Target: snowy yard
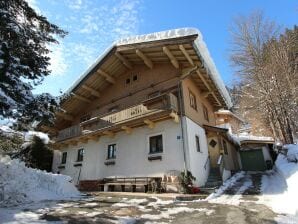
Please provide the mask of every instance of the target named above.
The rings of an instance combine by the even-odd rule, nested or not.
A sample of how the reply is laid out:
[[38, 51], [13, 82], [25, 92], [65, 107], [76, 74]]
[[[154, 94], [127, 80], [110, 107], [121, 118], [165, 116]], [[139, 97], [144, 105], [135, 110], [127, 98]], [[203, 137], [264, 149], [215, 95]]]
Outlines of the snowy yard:
[[288, 152], [288, 156], [280, 155], [277, 160], [275, 169], [267, 172], [239, 172], [226, 181], [222, 187], [206, 199], [189, 202], [175, 200], [168, 198], [161, 199], [162, 194], [156, 196], [129, 194], [125, 195], [114, 193], [100, 193], [90, 196], [80, 196], [66, 176], [51, 174], [28, 168], [21, 164], [3, 157], [0, 161], [0, 182], [6, 190], [0, 201], [0, 223], [148, 223], [235, 223], [239, 224], [246, 223], [298, 223], [297, 189], [298, 177], [298, 164], [289, 161], [295, 160], [297, 155], [297, 147], [290, 146]]

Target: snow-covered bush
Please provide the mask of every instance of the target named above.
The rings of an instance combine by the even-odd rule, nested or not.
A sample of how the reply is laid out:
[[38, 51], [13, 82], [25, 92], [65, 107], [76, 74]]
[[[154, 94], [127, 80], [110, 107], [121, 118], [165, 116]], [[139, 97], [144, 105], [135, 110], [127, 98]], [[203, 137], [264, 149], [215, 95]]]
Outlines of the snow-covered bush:
[[24, 163], [17, 160], [11, 160], [8, 156], [2, 157], [0, 155], [0, 206], [12, 206], [24, 203], [33, 202], [44, 200], [56, 200], [79, 196], [80, 194], [71, 181], [70, 177], [65, 175], [48, 173], [44, 171], [39, 170], [26, 167]]

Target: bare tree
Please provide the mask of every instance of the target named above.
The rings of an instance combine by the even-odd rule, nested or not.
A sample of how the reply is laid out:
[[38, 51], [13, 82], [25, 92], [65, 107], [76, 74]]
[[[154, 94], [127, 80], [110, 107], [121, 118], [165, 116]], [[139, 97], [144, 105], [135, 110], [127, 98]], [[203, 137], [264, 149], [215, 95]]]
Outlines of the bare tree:
[[265, 126], [270, 127], [274, 137], [280, 139], [286, 143], [293, 143], [293, 139], [297, 131], [297, 66], [295, 62], [297, 54], [297, 32], [296, 26], [292, 31], [288, 30], [284, 35], [281, 35], [280, 28], [275, 23], [264, 18], [263, 14], [259, 12], [254, 12], [248, 17], [239, 17], [235, 20], [232, 28], [231, 59], [232, 64], [236, 69], [236, 74], [240, 77], [242, 85], [241, 90], [241, 99], [239, 105], [239, 109], [245, 118], [249, 114], [253, 116], [258, 114]]

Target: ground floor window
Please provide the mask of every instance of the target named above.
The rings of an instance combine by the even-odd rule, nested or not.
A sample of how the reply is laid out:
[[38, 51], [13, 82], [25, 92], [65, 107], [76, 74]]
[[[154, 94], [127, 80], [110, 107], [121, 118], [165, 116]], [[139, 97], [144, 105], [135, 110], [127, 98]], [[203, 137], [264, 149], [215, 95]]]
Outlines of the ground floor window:
[[112, 159], [116, 158], [116, 144], [110, 144], [108, 145], [107, 154], [107, 159]]
[[79, 162], [83, 161], [84, 153], [84, 149], [82, 148], [78, 150], [77, 158], [77, 162]]
[[63, 152], [62, 155], [62, 157], [61, 164], [65, 164], [67, 159], [67, 152]]
[[200, 140], [198, 135], [195, 136], [196, 146], [197, 152], [198, 152], [202, 151], [200, 149]]
[[153, 136], [149, 137], [149, 152], [152, 153], [162, 153], [163, 151], [163, 140], [162, 135], [155, 135], [157, 136]]

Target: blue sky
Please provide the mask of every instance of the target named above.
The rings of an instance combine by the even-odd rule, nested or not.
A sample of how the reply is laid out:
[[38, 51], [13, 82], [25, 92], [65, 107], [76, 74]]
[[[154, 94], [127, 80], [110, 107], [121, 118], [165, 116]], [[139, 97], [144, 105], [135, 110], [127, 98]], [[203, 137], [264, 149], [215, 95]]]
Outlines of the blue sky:
[[293, 0], [204, 0], [185, 0], [183, 1], [173, 0], [63, 0], [27, 0], [31, 5], [42, 14], [46, 16], [49, 20], [69, 32], [68, 36], [62, 40], [60, 45], [56, 46], [50, 46], [53, 52], [51, 54], [51, 66], [52, 74], [45, 79], [42, 85], [36, 87], [34, 93], [49, 92], [54, 95], [59, 95], [60, 90], [65, 91], [94, 61], [112, 42], [122, 37], [184, 27], [193, 27], [198, 28], [201, 32], [213, 59], [226, 85], [231, 85], [234, 81], [233, 71], [229, 64], [228, 56], [229, 42], [229, 31], [233, 18], [239, 15], [247, 15], [256, 10], [262, 10], [266, 16], [275, 21], [282, 26], [292, 28], [298, 20], [298, 2]]

